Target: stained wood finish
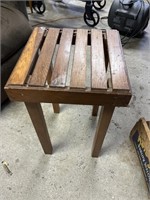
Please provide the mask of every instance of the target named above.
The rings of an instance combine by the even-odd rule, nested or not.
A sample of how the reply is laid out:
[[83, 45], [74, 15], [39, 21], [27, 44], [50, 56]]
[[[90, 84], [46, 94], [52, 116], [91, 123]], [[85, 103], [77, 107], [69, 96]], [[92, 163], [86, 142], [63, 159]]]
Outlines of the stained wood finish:
[[106, 71], [105, 64], [104, 47], [102, 33], [102, 31], [94, 29], [92, 29], [91, 34], [91, 55], [92, 79], [92, 89], [107, 89], [107, 82]]
[[32, 88], [24, 87], [17, 87], [13, 88], [9, 87], [7, 91], [7, 93], [11, 100], [15, 101], [36, 102], [56, 103], [73, 104], [94, 105], [111, 105], [109, 104], [116, 106], [127, 106], [131, 98], [131, 94], [125, 93], [117, 93], [108, 92], [110, 93], [104, 92], [97, 92], [87, 91], [87, 92], [80, 90], [81, 91], [67, 90], [65, 89], [60, 91], [58, 88], [54, 90], [47, 88], [41, 88], [37, 87], [30, 89]]
[[101, 111], [97, 126], [95, 135], [93, 143], [92, 152], [92, 157], [98, 157], [101, 147], [103, 142], [109, 125], [115, 108], [114, 106], [109, 105], [107, 106], [103, 106], [101, 109]]
[[[60, 108], [59, 104], [56, 104], [52, 103], [53, 108], [54, 112], [55, 113], [59, 113], [60, 112]], [[51, 81], [52, 67], [53, 66], [51, 66], [48, 72], [47, 79], [47, 83], [50, 84], [51, 82]]]
[[53, 71], [51, 79], [51, 84], [49, 84], [53, 87], [65, 87], [66, 85], [67, 74], [69, 59], [71, 47], [72, 40], [73, 34], [73, 30], [71, 29], [63, 29], [62, 35], [60, 41], [59, 47], [56, 59]]
[[93, 108], [92, 112], [92, 116], [97, 116], [98, 111], [99, 107], [98, 105], [94, 105]]
[[70, 87], [73, 88], [85, 88], [86, 74], [86, 53], [87, 41], [87, 37], [88, 31], [83, 29], [78, 29], [76, 35], [76, 41], [74, 57], [73, 62], [73, 67], [71, 77], [71, 82]]
[[38, 137], [45, 153], [46, 154], [51, 154], [52, 152], [52, 147], [50, 139], [47, 128], [44, 117], [42, 109], [40, 103], [25, 103], [27, 109], [30, 116], [32, 122], [36, 131]]
[[120, 38], [118, 31], [114, 30], [107, 30], [107, 41], [109, 57], [110, 64], [111, 70], [112, 81], [113, 89], [116, 90], [130, 90], [129, 84], [128, 82], [128, 78], [126, 72], [126, 68], [123, 53], [121, 45]]
[[30, 80], [29, 85], [32, 86], [44, 86], [48, 75], [48, 73], [50, 69], [51, 60], [53, 55], [57, 40], [59, 32], [59, 29], [52, 29], [54, 28], [50, 29], [49, 30], [47, 34], [46, 38], [42, 47], [39, 57], [35, 66], [35, 68], [33, 72], [32, 77]]
[[52, 104], [53, 106], [54, 113], [59, 113], [60, 111], [60, 109], [59, 104], [54, 103]]
[[32, 64], [33, 63], [37, 53], [40, 45], [42, 41], [45, 30], [45, 28], [42, 28], [36, 27], [33, 31], [22, 53], [11, 75], [7, 83], [7, 84], [12, 85], [22, 85], [24, 84], [28, 74], [29, 74], [30, 70], [31, 70]]
[[[86, 30], [80, 29], [76, 30], [70, 29], [56, 29], [50, 28], [47, 34], [43, 29], [35, 28], [7, 84], [5, 88], [8, 95], [11, 100], [25, 102], [28, 111], [40, 141], [45, 153], [52, 154], [52, 147], [40, 103], [43, 102], [53, 104], [54, 113], [59, 113], [60, 109], [58, 103], [71, 104], [94, 105], [93, 108], [92, 115], [96, 116], [98, 112], [98, 107], [102, 105], [102, 107], [93, 143], [92, 154], [93, 157], [98, 157], [99, 153], [109, 125], [115, 106], [127, 106], [131, 98], [131, 91], [128, 79], [126, 68], [124, 61], [122, 49], [118, 32], [114, 30], [109, 30], [105, 32], [101, 32], [100, 30]], [[91, 84], [86, 85], [87, 56], [90, 56], [91, 64], [91, 75], [89, 79]], [[69, 85], [67, 77], [70, 72], [70, 67], [68, 71], [68, 63], [72, 64], [71, 78], [70, 85]], [[41, 51], [38, 58], [37, 53], [40, 47]], [[107, 68], [108, 62], [110, 66], [110, 74]], [[53, 59], [54, 68], [50, 66]], [[88, 49], [91, 48], [90, 55], [87, 49], [88, 44]], [[73, 44], [75, 47], [75, 51], [69, 52], [74, 49]], [[56, 46], [59, 46], [58, 52]]]

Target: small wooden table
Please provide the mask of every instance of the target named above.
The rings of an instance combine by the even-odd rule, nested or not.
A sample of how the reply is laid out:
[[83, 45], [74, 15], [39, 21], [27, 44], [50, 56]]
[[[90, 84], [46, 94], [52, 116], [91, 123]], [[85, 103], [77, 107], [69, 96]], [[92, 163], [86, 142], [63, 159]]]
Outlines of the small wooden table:
[[28, 111], [44, 151], [47, 155], [52, 153], [52, 147], [42, 110], [40, 103], [44, 102], [53, 104], [54, 112], [59, 113], [59, 103], [66, 104], [72, 104], [93, 105], [93, 110], [92, 115], [97, 115], [98, 107], [102, 106], [93, 143], [92, 154], [93, 157], [98, 157], [106, 133], [115, 107], [127, 106], [131, 98], [131, 90], [123, 55], [122, 46], [121, 46], [119, 33], [115, 30], [98, 30], [94, 29], [90, 30], [84, 29], [69, 29], [65, 28], [61, 29], [55, 28], [50, 28], [36, 27], [33, 31], [5, 87], [6, 92], [11, 100], [24, 102]]

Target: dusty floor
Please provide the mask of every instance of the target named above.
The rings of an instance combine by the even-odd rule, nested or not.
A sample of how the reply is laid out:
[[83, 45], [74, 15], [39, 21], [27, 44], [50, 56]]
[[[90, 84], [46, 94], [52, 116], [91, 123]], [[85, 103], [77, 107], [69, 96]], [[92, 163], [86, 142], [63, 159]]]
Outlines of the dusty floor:
[[[13, 174], [9, 175], [4, 169], [1, 163], [0, 168], [0, 200], [59, 200], [108, 200], [112, 199], [119, 200], [148, 200], [148, 194], [147, 189], [143, 175], [136, 153], [129, 139], [129, 134], [136, 121], [141, 117], [145, 117], [145, 119], [150, 120], [150, 70], [149, 66], [150, 60], [150, 25], [145, 31], [144, 37], [130, 40], [124, 47], [124, 53], [128, 70], [133, 93], [133, 97], [128, 108], [116, 108], [107, 134], [99, 158], [91, 158], [91, 148], [97, 120], [97, 118], [91, 116], [92, 106], [83, 106], [61, 105], [61, 114], [54, 114], [51, 105], [47, 104], [43, 104], [44, 113], [54, 149], [53, 155], [44, 155], [34, 130], [27, 112], [23, 103], [12, 102], [2, 108], [0, 123], [1, 140], [0, 141], [0, 161], [6, 160], [9, 164], [9, 167]], [[84, 2], [76, 1], [65, 1], [66, 4], [54, 3], [50, 0], [46, 2], [47, 10], [42, 16], [35, 13], [31, 14], [28, 8], [30, 22], [32, 25], [48, 20], [47, 26], [62, 27], [83, 27], [87, 28], [82, 17], [84, 10]], [[110, 5], [108, 1], [106, 7], [100, 12], [101, 16], [107, 16]], [[107, 21], [104, 19], [103, 24], [100, 22], [97, 28], [107, 28]], [[61, 19], [67, 17], [70, 19]]]

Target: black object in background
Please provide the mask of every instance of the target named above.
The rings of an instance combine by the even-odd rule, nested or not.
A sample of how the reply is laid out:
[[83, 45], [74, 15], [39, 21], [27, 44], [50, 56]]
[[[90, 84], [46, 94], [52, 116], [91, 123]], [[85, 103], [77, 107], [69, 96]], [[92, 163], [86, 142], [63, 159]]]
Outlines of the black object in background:
[[149, 19], [149, 7], [150, 9], [149, 3], [146, 3], [142, 0], [114, 0], [110, 8], [108, 18], [108, 25], [113, 29], [119, 30], [120, 34], [130, 37], [134, 37], [142, 34], [145, 28], [147, 27]]

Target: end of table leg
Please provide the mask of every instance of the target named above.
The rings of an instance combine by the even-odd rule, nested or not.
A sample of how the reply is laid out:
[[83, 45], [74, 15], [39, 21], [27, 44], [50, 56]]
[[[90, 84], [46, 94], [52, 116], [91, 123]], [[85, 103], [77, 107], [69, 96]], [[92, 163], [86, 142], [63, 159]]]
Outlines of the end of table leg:
[[53, 153], [53, 148], [52, 147], [48, 147], [50, 148], [43, 149], [45, 154], [49, 154], [48, 155]]
[[96, 131], [94, 138], [92, 150], [92, 157], [98, 157], [100, 151], [106, 134], [107, 130], [111, 120], [112, 114], [113, 116], [113, 112], [115, 108], [116, 107], [110, 106], [103, 106], [101, 109], [101, 110], [97, 126]]
[[52, 104], [53, 106], [54, 113], [59, 113], [60, 112], [60, 108], [59, 104], [55, 103]]
[[99, 151], [98, 153], [93, 151], [92, 152], [91, 156], [94, 158], [98, 158], [99, 156]]
[[103, 143], [99, 141], [97, 144], [95, 140], [93, 143], [91, 156], [97, 158], [98, 158], [101, 150], [102, 144]]

